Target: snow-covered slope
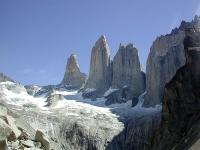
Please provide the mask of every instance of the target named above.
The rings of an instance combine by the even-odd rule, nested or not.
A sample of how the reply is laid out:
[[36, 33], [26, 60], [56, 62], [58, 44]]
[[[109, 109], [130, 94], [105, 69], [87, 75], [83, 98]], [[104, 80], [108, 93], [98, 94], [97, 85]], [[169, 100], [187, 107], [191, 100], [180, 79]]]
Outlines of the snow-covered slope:
[[[142, 108], [141, 106], [145, 93], [141, 95], [138, 103], [135, 107], [131, 107], [131, 100], [126, 103], [118, 104], [113, 104], [106, 107], [104, 98], [99, 98], [94, 101], [87, 99], [83, 99], [81, 95], [83, 95], [77, 91], [73, 90], [67, 90], [62, 87], [51, 86], [51, 88], [41, 87], [37, 87], [38, 91], [42, 89], [38, 95], [36, 92], [35, 96], [29, 95], [23, 85], [17, 83], [11, 82], [2, 82], [0, 85], [0, 100], [5, 104], [16, 114], [17, 114], [18, 118], [27, 121], [35, 130], [39, 129], [43, 131], [58, 142], [58, 145], [62, 145], [63, 149], [67, 149], [71, 150], [78, 149], [88, 149], [88, 147], [92, 146], [96, 149], [101, 150], [106, 148], [113, 140], [113, 138], [121, 133], [128, 134], [123, 132], [126, 128], [128, 121], [156, 112], [160, 111], [160, 107], [154, 108]], [[54, 105], [47, 107], [48, 99], [53, 96]], [[65, 97], [60, 99], [56, 99], [58, 97]]]

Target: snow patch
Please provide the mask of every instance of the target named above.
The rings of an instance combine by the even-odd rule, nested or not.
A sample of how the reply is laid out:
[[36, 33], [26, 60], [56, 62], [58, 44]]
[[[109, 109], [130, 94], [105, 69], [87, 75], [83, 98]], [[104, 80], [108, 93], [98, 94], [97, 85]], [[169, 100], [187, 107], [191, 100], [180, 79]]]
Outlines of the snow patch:
[[112, 93], [120, 89], [109, 88], [104, 94], [104, 97], [106, 97]]

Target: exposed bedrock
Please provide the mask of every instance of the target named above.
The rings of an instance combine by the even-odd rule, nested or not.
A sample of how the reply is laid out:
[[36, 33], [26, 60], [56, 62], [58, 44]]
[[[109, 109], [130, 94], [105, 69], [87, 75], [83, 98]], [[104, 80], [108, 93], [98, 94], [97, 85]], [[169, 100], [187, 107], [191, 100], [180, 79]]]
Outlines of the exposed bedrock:
[[154, 106], [157, 104], [161, 104], [163, 95], [164, 93], [164, 87], [166, 83], [170, 81], [175, 74], [178, 69], [184, 65], [185, 65], [185, 61], [186, 59], [185, 57], [183, 41], [185, 37], [185, 32], [190, 31], [198, 31], [200, 26], [200, 18], [196, 16], [195, 17], [193, 21], [189, 22], [182, 21], [182, 22], [179, 28], [174, 29], [171, 33], [164, 36], [161, 36], [156, 39], [151, 47], [149, 56], [148, 57], [146, 68], [146, 90], [147, 92], [143, 106], [148, 107]]
[[129, 44], [125, 46], [120, 44], [119, 49], [117, 53], [114, 57], [113, 62], [113, 71], [112, 88], [122, 89], [124, 87], [128, 87], [129, 89], [129, 91], [126, 97], [127, 99], [131, 99], [133, 97], [137, 97], [144, 92], [145, 88], [145, 78], [144, 74], [141, 70], [140, 62], [138, 54], [138, 50], [131, 44]]
[[178, 150], [186, 150], [190, 148], [195, 149], [193, 150], [198, 150], [200, 145], [199, 143], [200, 121], [200, 65], [199, 67], [200, 61], [200, 33], [193, 30], [186, 33], [186, 37], [184, 41], [184, 45], [186, 53], [186, 64], [178, 70], [176, 74], [170, 82], [166, 85], [164, 95], [163, 104], [162, 117], [161, 124], [157, 133], [154, 138], [153, 143], [153, 150], [169, 150], [173, 149]]
[[78, 65], [77, 56], [74, 54], [72, 54], [68, 59], [66, 67], [66, 69], [64, 77], [61, 83], [62, 86], [63, 84], [66, 88], [71, 89], [78, 89], [82, 87], [86, 80], [86, 74], [80, 72], [79, 63]]
[[111, 83], [111, 74], [112, 70], [111, 67], [110, 52], [105, 36], [101, 36], [95, 44], [95, 45], [92, 49], [90, 65], [90, 70], [88, 79], [84, 88], [83, 96], [86, 95], [91, 95], [88, 93], [92, 92], [96, 94], [95, 97], [102, 97], [105, 91], [110, 87]]

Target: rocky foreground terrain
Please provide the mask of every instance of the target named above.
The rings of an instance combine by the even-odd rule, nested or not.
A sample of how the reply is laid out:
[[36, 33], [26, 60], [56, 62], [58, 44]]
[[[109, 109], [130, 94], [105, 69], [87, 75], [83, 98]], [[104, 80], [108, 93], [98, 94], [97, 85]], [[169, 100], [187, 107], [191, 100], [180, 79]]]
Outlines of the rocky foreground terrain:
[[52, 149], [57, 150], [173, 150], [199, 150], [199, 126], [200, 116], [199, 112], [200, 96], [200, 61], [200, 35], [199, 30], [200, 22], [200, 18], [196, 16], [191, 22], [182, 22], [179, 28], [174, 29], [171, 33], [157, 38], [154, 42], [151, 48], [147, 63], [147, 75], [142, 71], [137, 49], [132, 44], [124, 45], [120, 44], [119, 49], [113, 60], [111, 60], [109, 47], [105, 36], [101, 36], [97, 41], [92, 49], [89, 77], [81, 73], [77, 58], [74, 54], [70, 56], [68, 60], [64, 77], [62, 81], [57, 85], [40, 86], [30, 85], [25, 86], [20, 84], [3, 74], [0, 74], [0, 149], [5, 150], [10, 149], [35, 150], [43, 149], [48, 150]]

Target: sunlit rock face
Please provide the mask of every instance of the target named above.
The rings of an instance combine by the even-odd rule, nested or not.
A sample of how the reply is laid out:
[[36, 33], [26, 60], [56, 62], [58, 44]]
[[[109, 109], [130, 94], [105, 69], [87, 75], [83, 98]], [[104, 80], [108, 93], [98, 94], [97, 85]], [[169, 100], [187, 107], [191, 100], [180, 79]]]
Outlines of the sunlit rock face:
[[166, 85], [164, 95], [163, 104], [162, 119], [161, 124], [158, 131], [153, 140], [153, 150], [164, 150], [162, 149], [168, 150], [175, 149], [179, 150], [184, 149], [190, 149], [199, 150], [199, 142], [200, 120], [199, 118], [200, 114], [200, 65], [199, 67], [200, 61], [200, 32], [192, 30], [192, 32], [186, 32], [186, 37], [184, 41], [184, 45], [186, 53], [186, 65], [180, 68], [170, 82]]
[[161, 104], [164, 91], [164, 87], [166, 83], [170, 81], [175, 74], [177, 70], [185, 64], [185, 59], [186, 61], [183, 42], [185, 37], [185, 31], [190, 30], [198, 31], [200, 26], [200, 18], [196, 16], [193, 21], [189, 22], [187, 22], [183, 21], [180, 26], [179, 28], [174, 29], [171, 33], [164, 36], [161, 36], [156, 39], [151, 47], [149, 56], [148, 57], [146, 68], [146, 89], [147, 93], [145, 99], [144, 106], [147, 107], [154, 106], [157, 104]]
[[120, 44], [119, 49], [117, 53], [114, 57], [113, 62], [113, 71], [112, 88], [122, 89], [125, 86], [129, 88], [129, 92], [128, 93], [127, 98], [130, 98], [137, 97], [144, 92], [145, 88], [145, 78], [144, 74], [141, 70], [139, 57], [138, 54], [138, 50], [131, 44], [129, 44], [125, 46]]
[[90, 70], [88, 79], [86, 84], [84, 88], [86, 93], [92, 91], [90, 90], [91, 88], [93, 92], [96, 91], [95, 94], [96, 97], [101, 97], [106, 90], [110, 87], [111, 83], [111, 71], [112, 73], [111, 65], [110, 54], [110, 50], [107, 43], [105, 36], [101, 36], [97, 41], [92, 49], [90, 65]]
[[69, 88], [74, 89], [78, 89], [82, 87], [85, 82], [86, 78], [86, 74], [80, 72], [79, 63], [78, 65], [77, 56], [73, 54], [68, 58], [65, 74], [64, 77], [61, 83], [63, 85], [64, 85]]

